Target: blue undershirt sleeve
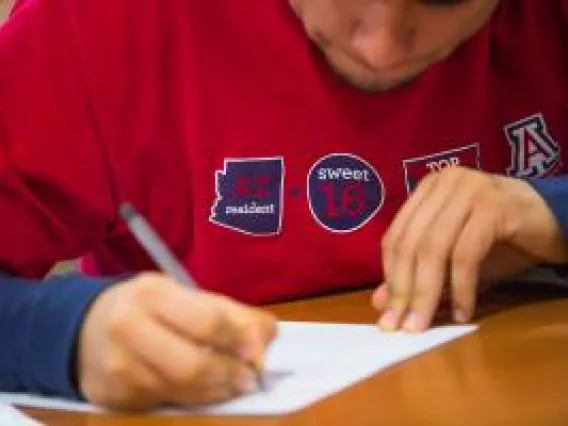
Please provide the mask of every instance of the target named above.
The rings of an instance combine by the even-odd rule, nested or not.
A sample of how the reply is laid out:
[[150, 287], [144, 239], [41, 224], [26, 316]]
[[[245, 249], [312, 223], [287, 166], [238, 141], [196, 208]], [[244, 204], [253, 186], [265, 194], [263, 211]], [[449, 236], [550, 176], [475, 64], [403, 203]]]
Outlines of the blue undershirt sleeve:
[[[545, 201], [552, 211], [558, 222], [565, 239], [568, 244], [568, 175], [563, 175], [557, 177], [528, 179], [527, 180]], [[568, 265], [562, 266], [555, 266], [556, 273], [568, 278]]]
[[85, 314], [94, 300], [107, 286], [112, 280], [94, 279], [79, 275], [62, 276], [49, 278], [43, 281], [14, 278], [0, 275], [0, 392], [24, 392], [78, 399], [83, 399], [77, 387], [74, 369], [76, 340]]
[[546, 178], [532, 179], [527, 180], [546, 202], [551, 209], [557, 220], [560, 226], [565, 239], [568, 243], [568, 175], [562, 175], [564, 176]]

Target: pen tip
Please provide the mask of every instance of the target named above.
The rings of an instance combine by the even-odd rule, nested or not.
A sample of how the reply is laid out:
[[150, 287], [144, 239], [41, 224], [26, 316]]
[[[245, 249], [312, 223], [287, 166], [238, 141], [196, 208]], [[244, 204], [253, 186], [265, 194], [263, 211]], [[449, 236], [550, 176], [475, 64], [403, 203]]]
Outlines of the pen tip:
[[136, 214], [136, 212], [132, 204], [128, 203], [122, 203], [119, 208], [119, 212], [121, 216], [124, 220], [128, 221], [133, 218]]
[[258, 373], [257, 376], [257, 386], [259, 391], [263, 392], [267, 391], [267, 386], [266, 381], [263, 374], [262, 373]]

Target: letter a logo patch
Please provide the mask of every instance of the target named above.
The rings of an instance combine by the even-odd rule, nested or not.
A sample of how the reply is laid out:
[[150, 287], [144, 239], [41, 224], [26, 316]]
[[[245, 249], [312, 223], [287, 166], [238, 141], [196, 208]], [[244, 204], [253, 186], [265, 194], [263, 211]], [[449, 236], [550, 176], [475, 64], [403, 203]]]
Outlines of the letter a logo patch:
[[282, 223], [284, 172], [284, 161], [282, 157], [274, 158], [234, 159], [226, 159], [223, 170], [217, 171], [215, 176], [216, 198], [211, 210], [210, 222], [220, 226], [253, 236], [268, 236], [280, 234]]
[[536, 114], [505, 127], [505, 132], [512, 150], [511, 163], [507, 171], [509, 175], [522, 178], [543, 177], [553, 174], [558, 170], [561, 165], [560, 147], [550, 134], [542, 114]]

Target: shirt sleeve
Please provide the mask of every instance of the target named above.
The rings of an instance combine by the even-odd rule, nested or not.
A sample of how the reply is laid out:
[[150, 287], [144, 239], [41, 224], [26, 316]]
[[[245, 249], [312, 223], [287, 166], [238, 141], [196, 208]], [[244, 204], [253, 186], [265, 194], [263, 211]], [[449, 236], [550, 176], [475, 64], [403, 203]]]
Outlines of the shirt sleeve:
[[111, 280], [98, 280], [76, 275], [49, 278], [37, 286], [30, 280], [0, 276], [0, 340], [2, 344], [0, 351], [0, 392], [28, 392], [77, 399], [83, 398], [76, 385], [75, 370], [75, 345], [82, 321], [93, 301], [107, 286]]
[[562, 175], [564, 176], [535, 179], [530, 179], [529, 182], [545, 201], [552, 211], [557, 220], [566, 241], [568, 242], [568, 175]]

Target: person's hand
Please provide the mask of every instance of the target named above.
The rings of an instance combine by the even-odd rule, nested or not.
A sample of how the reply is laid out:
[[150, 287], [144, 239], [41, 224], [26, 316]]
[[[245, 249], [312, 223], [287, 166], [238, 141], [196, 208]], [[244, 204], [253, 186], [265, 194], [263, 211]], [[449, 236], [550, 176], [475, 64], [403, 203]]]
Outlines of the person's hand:
[[422, 181], [395, 217], [382, 242], [383, 262], [385, 281], [374, 293], [372, 303], [381, 314], [379, 325], [386, 330], [403, 328], [409, 331], [422, 331], [430, 325], [443, 293], [449, 290], [455, 321], [466, 322], [473, 317], [478, 283], [508, 277], [540, 262], [556, 263], [567, 262], [567, 247], [555, 218], [545, 202], [529, 184], [521, 180], [458, 167], [453, 167], [429, 175]]
[[221, 296], [200, 291], [193, 293], [166, 276], [147, 273], [115, 285], [102, 293], [93, 304], [86, 316], [79, 336], [77, 352], [77, 375], [79, 388], [88, 401], [108, 408], [128, 410], [153, 408], [162, 405], [198, 405], [224, 400], [254, 390], [256, 385], [256, 368], [261, 368], [264, 351], [276, 335], [276, 321], [271, 315], [257, 309], [244, 306]]

